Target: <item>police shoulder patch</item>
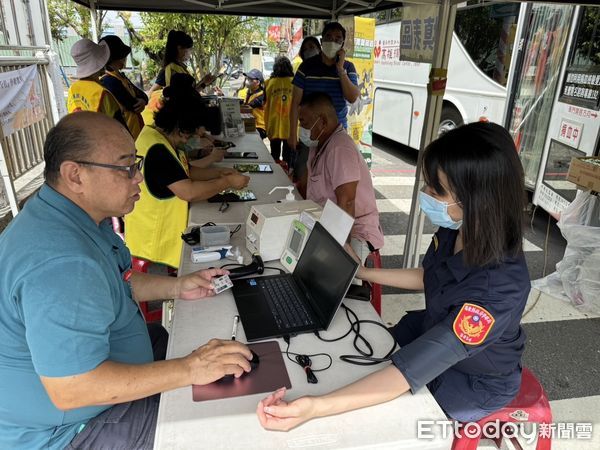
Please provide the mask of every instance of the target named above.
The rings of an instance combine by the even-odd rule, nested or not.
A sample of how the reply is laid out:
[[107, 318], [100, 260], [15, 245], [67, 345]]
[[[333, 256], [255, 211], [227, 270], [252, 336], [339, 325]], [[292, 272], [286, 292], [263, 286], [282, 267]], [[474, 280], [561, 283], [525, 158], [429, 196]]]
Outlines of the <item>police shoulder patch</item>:
[[458, 339], [465, 344], [470, 345], [478, 345], [483, 343], [493, 326], [495, 321], [494, 317], [483, 307], [470, 303], [464, 303], [461, 309], [455, 319], [453, 325], [453, 330]]

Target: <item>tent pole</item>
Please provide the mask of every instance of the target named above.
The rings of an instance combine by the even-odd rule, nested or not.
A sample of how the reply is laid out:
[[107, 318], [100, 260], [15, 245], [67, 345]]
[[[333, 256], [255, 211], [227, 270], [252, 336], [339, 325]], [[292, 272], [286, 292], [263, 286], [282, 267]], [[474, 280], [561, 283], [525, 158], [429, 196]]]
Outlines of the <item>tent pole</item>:
[[[421, 175], [423, 151], [430, 142], [437, 138], [438, 129], [443, 103], [443, 93], [433, 96], [429, 90], [426, 106], [424, 124], [419, 151], [409, 220], [404, 249], [403, 268], [415, 268], [419, 266], [421, 240], [423, 231], [424, 217], [420, 210], [418, 199], [418, 192], [424, 187]], [[456, 14], [456, 3], [450, 0], [441, 0], [439, 7], [439, 18], [438, 39], [434, 46], [432, 69], [443, 69], [447, 70]]]
[[91, 25], [92, 40], [97, 43], [99, 38], [98, 34], [97, 23], [97, 14], [96, 3], [94, 0], [90, 0], [89, 5], [90, 5]]

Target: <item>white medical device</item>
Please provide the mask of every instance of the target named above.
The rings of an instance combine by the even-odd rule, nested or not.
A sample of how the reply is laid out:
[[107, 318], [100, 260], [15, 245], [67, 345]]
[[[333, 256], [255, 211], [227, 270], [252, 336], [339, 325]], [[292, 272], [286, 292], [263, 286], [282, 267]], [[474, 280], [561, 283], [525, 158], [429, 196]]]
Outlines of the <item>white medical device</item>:
[[314, 225], [316, 219], [310, 214], [303, 212], [300, 219], [292, 222], [287, 238], [284, 250], [280, 259], [281, 263], [291, 274], [294, 270]]
[[298, 219], [303, 211], [309, 212], [313, 215], [318, 218], [322, 210], [321, 206], [310, 200], [258, 205], [253, 205], [246, 221], [246, 247], [252, 253], [259, 253], [263, 261], [271, 261], [280, 259], [287, 241], [291, 223], [296, 219]]

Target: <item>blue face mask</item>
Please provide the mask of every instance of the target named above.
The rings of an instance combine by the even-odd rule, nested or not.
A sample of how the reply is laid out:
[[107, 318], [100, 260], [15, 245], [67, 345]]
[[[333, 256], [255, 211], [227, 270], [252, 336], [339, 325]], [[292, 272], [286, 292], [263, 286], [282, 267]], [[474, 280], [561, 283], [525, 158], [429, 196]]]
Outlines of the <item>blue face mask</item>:
[[460, 228], [462, 224], [462, 220], [458, 221], [454, 221], [449, 215], [447, 210], [449, 205], [450, 206], [460, 203], [460, 202], [449, 204], [438, 200], [422, 191], [419, 191], [419, 197], [420, 207], [434, 225], [450, 229], [456, 230]]

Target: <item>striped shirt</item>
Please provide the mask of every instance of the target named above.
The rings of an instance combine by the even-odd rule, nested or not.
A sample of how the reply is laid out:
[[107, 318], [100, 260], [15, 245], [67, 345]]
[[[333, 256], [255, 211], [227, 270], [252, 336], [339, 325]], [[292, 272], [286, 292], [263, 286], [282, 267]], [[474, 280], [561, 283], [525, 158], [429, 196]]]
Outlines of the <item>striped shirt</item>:
[[[299, 67], [292, 82], [294, 85], [303, 90], [303, 94], [309, 94], [313, 92], [323, 92], [328, 94], [331, 98], [336, 111], [339, 122], [347, 129], [347, 117], [348, 108], [346, 100], [343, 95], [341, 82], [335, 65], [329, 66], [323, 63], [320, 55], [317, 55], [304, 61]], [[358, 85], [358, 77], [354, 65], [348, 61], [344, 61], [344, 67], [350, 80], [354, 85]]]

